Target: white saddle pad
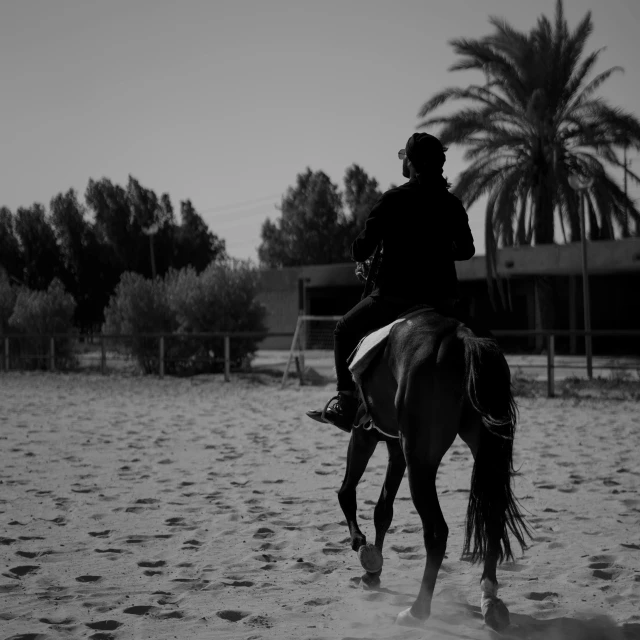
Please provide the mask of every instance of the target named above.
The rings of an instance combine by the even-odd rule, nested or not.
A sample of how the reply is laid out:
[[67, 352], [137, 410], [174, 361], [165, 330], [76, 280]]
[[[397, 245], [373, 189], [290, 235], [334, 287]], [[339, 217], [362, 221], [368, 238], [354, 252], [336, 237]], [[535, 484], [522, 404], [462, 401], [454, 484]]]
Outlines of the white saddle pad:
[[360, 386], [362, 376], [375, 356], [385, 345], [392, 327], [396, 324], [403, 321], [405, 318], [399, 318], [393, 322], [368, 334], [361, 340], [353, 354], [350, 356], [349, 365], [349, 369], [356, 384]]

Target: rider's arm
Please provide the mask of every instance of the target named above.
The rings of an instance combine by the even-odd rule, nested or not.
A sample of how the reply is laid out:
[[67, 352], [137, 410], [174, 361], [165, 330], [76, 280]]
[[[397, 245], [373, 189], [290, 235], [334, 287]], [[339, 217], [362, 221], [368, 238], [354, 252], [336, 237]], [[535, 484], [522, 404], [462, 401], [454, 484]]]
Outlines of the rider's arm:
[[459, 199], [455, 198], [455, 204], [452, 211], [453, 221], [453, 259], [458, 261], [470, 259], [475, 253], [474, 240], [469, 225], [467, 213]]
[[351, 245], [351, 254], [353, 261], [362, 262], [374, 253], [375, 249], [382, 239], [384, 223], [386, 216], [385, 212], [388, 208], [388, 197], [383, 196], [376, 203], [373, 207], [366, 221], [364, 228]]

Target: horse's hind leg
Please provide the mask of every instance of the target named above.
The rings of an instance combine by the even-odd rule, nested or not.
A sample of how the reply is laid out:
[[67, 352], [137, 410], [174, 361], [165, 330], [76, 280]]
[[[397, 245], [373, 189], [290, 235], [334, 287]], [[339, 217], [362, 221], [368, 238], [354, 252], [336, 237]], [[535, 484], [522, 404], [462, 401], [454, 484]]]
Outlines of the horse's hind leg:
[[403, 452], [398, 440], [387, 440], [388, 457], [388, 465], [385, 479], [380, 496], [374, 511], [374, 521], [376, 532], [375, 545], [381, 552], [386, 534], [391, 524], [393, 516], [393, 505], [406, 468], [406, 464]]
[[357, 511], [356, 488], [376, 447], [378, 439], [372, 430], [367, 431], [363, 427], [352, 429], [347, 456], [347, 465], [344, 479], [341, 487], [338, 492], [338, 499], [346, 519], [351, 539], [351, 548], [357, 552], [360, 547], [366, 543], [366, 538], [359, 528], [357, 521]]
[[427, 553], [427, 560], [418, 597], [410, 609], [399, 614], [398, 619], [399, 624], [414, 624], [426, 620], [430, 615], [432, 598], [438, 573], [445, 554], [449, 531], [440, 506], [436, 489], [436, 477], [439, 461], [428, 462], [417, 459], [405, 446], [409, 484], [414, 505], [422, 521], [424, 541]]
[[[481, 589], [481, 608], [484, 619], [488, 626], [498, 630], [503, 628], [509, 624], [509, 613], [506, 607], [498, 595], [497, 567], [499, 554], [499, 544], [500, 534], [498, 528], [494, 533], [489, 535], [487, 542], [487, 552], [484, 559], [483, 570], [480, 581]], [[475, 412], [465, 411], [459, 435], [469, 448], [475, 461], [478, 452], [481, 430], [486, 428], [483, 424], [481, 419]]]

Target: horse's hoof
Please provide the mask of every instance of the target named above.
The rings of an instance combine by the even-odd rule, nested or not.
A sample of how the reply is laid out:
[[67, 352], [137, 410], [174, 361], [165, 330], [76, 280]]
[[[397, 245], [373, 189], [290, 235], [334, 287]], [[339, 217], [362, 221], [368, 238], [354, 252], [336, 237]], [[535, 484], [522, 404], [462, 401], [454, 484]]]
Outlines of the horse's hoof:
[[485, 624], [495, 631], [501, 631], [508, 627], [510, 623], [510, 618], [508, 609], [502, 600], [496, 597], [487, 597], [483, 599], [481, 607]]
[[365, 545], [366, 545], [366, 539], [365, 537], [361, 535], [357, 535], [352, 539], [351, 546], [352, 550], [358, 552], [361, 547]]
[[374, 573], [366, 573], [361, 577], [361, 581], [368, 587], [375, 587], [379, 586], [381, 582], [380, 577], [381, 571]]
[[358, 549], [358, 556], [362, 566], [368, 573], [375, 573], [381, 570], [383, 565], [383, 557], [381, 552], [374, 544], [365, 544]]
[[428, 616], [423, 619], [416, 617], [411, 613], [411, 606], [398, 614], [396, 620], [396, 624], [404, 626], [414, 627], [419, 628], [423, 627], [427, 620]]

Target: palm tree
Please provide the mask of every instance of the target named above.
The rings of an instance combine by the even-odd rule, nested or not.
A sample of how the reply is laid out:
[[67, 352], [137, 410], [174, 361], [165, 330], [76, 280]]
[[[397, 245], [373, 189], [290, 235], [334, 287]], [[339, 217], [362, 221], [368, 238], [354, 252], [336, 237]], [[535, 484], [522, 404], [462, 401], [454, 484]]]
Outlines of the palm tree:
[[[444, 145], [459, 144], [468, 147], [464, 158], [471, 162], [459, 177], [453, 189], [467, 208], [483, 195], [488, 195], [485, 222], [485, 234], [488, 278], [496, 277], [496, 247], [504, 246], [554, 243], [557, 220], [564, 243], [580, 240], [579, 199], [567, 181], [571, 173], [594, 179], [587, 196], [587, 212], [591, 240], [640, 235], [640, 213], [609, 173], [611, 167], [624, 167], [615, 152], [626, 145], [640, 149], [640, 121], [632, 115], [610, 105], [594, 93], [612, 74], [623, 69], [615, 66], [588, 80], [601, 51], [584, 56], [585, 44], [593, 29], [590, 11], [572, 33], [565, 19], [562, 0], [557, 1], [554, 26], [543, 15], [529, 34], [518, 32], [502, 19], [490, 18], [496, 32], [479, 40], [456, 39], [450, 42], [461, 58], [450, 70], [481, 70], [486, 82], [463, 88], [448, 88], [438, 93], [422, 106], [418, 116], [424, 118], [449, 100], [464, 100], [472, 103], [452, 114], [423, 120], [417, 128], [441, 125], [439, 136]], [[628, 170], [629, 177], [640, 185], [640, 177]]]

